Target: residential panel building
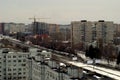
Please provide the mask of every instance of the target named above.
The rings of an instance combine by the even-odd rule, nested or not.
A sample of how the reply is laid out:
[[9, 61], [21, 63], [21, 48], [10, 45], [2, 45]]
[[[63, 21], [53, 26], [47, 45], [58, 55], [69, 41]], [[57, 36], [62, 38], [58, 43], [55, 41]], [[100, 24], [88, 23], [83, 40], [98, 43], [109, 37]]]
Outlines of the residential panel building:
[[27, 56], [28, 58], [29, 53], [17, 52], [9, 50], [11, 49], [6, 48], [2, 48], [0, 51], [0, 80], [27, 80], [27, 79], [26, 75], [27, 77], [26, 65], [27, 63], [26, 62]]
[[4, 34], [4, 23], [0, 23], [0, 34]]
[[73, 42], [73, 44], [77, 44], [81, 42], [90, 43], [100, 39], [105, 43], [110, 43], [108, 42], [113, 41], [114, 31], [114, 26], [113, 22], [109, 21], [105, 21], [103, 20], [91, 22], [92, 21], [81, 20], [83, 21], [73, 21], [71, 24], [71, 28], [72, 32], [71, 33], [72, 39], [71, 39]]
[[41, 35], [48, 34], [48, 24], [44, 22], [34, 22], [32, 23], [33, 29], [33, 34], [37, 34]]
[[[67, 64], [62, 63], [58, 61], [53, 60], [52, 58], [52, 54], [51, 52], [44, 51], [40, 52], [35, 52], [37, 53], [36, 56], [30, 58], [27, 60], [32, 62], [30, 62], [26, 65], [29, 66], [31, 65], [28, 65], [30, 63], [32, 63], [31, 67], [32, 69], [27, 68], [28, 72], [32, 72], [32, 74], [29, 74], [28, 77], [30, 80], [81, 80], [79, 79], [83, 77], [83, 69], [77, 67], [70, 65], [72, 66], [67, 66]], [[60, 65], [63, 64], [65, 65]], [[32, 75], [31, 77], [29, 76]]]
[[4, 34], [8, 35], [14, 33], [20, 32], [24, 32], [25, 30], [25, 24], [21, 23], [4, 23], [4, 27], [3, 25], [4, 29]]

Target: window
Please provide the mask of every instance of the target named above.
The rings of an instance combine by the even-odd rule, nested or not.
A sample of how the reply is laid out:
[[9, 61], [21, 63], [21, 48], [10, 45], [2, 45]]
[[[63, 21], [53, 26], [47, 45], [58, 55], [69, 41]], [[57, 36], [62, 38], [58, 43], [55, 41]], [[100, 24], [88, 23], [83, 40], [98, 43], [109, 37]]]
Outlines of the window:
[[22, 77], [18, 77], [18, 79], [22, 79]]
[[26, 68], [23, 68], [23, 70], [26, 70]]
[[8, 73], [8, 75], [11, 75], [11, 73]]
[[23, 61], [24, 62], [26, 62], [25, 58]]
[[25, 55], [23, 55], [23, 57], [28, 57]]
[[26, 72], [23, 72], [23, 74], [26, 74]]
[[21, 62], [21, 60], [18, 60], [18, 62]]
[[22, 73], [20, 72], [17, 74], [20, 75]]
[[3, 57], [6, 58], [6, 56]]
[[6, 80], [6, 77], [3, 78]]
[[21, 71], [21, 68], [19, 68], [19, 71]]
[[11, 69], [8, 69], [8, 71], [11, 71]]
[[13, 60], [13, 62], [16, 62], [16, 60]]
[[15, 66], [16, 66], [16, 64], [12, 65]]
[[20, 54], [19, 58], [23, 57], [21, 56]]
[[24, 79], [27, 77], [23, 76]]
[[16, 68], [14, 68], [13, 71], [16, 71]]
[[13, 73], [13, 75], [16, 75], [16, 73]]
[[8, 80], [11, 80], [11, 77], [9, 77]]
[[16, 77], [13, 77], [13, 79], [16, 79]]
[[22, 64], [22, 66], [26, 66], [26, 64]]
[[8, 60], [8, 62], [11, 62], [11, 60]]
[[13, 56], [13, 58], [16, 58], [16, 56]]
[[8, 56], [8, 58], [11, 58], [11, 56]]

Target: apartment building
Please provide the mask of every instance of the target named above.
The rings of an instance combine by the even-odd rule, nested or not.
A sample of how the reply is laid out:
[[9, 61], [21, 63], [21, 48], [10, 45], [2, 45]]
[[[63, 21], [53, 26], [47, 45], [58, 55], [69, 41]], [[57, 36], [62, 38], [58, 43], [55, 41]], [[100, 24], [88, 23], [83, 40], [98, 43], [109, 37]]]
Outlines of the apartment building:
[[32, 26], [33, 28], [32, 24], [28, 24], [26, 25], [23, 23], [0, 23], [0, 33], [3, 34], [7, 34], [12, 33], [16, 32], [14, 33], [21, 32], [32, 32], [33, 30]]
[[61, 33], [62, 37], [61, 36], [62, 40], [63, 41], [70, 41], [71, 37], [71, 25], [69, 24], [67, 25], [59, 25], [59, 32]]
[[29, 54], [30, 53], [18, 52], [14, 51], [8, 48], [4, 48], [0, 49], [0, 80], [27, 80], [26, 75], [27, 77], [26, 64], [27, 64], [26, 60]]
[[48, 34], [49, 33], [48, 28], [48, 24], [44, 22], [33, 22], [32, 24], [33, 30], [33, 34], [37, 34], [41, 35]]
[[96, 40], [102, 39], [101, 40], [105, 43], [109, 43], [107, 42], [113, 41], [114, 31], [115, 27], [114, 29], [114, 24], [112, 23], [114, 22], [101, 20], [97, 21], [93, 21], [95, 22], [83, 20], [81, 21], [75, 21], [71, 22], [72, 37], [72, 40], [74, 44], [77, 44], [81, 42], [86, 42], [90, 43], [95, 41]]
[[[28, 71], [28, 72], [32, 72], [33, 73], [28, 75], [29, 80], [80, 80], [80, 79], [83, 75], [83, 70], [80, 68], [70, 65], [63, 63], [60, 62], [52, 59], [52, 55], [51, 52], [41, 51], [43, 52], [37, 52], [37, 55], [33, 57], [29, 58], [28, 59], [29, 63], [28, 64], [32, 63], [31, 68], [32, 69], [28, 68], [27, 67]], [[30, 65], [27, 66], [30, 67]]]
[[[99, 22], [98, 20], [96, 27], [97, 35], [97, 39], [101, 39], [99, 38], [103, 39], [104, 44], [105, 43], [108, 43], [112, 41], [113, 41], [114, 33], [115, 30], [114, 23], [110, 21], [104, 21], [100, 20]], [[96, 23], [95, 22], [95, 24], [96, 24]]]
[[54, 34], [59, 32], [59, 28], [58, 24], [48, 24], [49, 34], [50, 35]]
[[72, 32], [71, 30], [72, 34], [72, 40], [74, 44], [77, 44], [81, 42], [91, 42], [91, 40], [92, 36], [91, 38], [92, 34], [91, 36], [92, 30], [92, 22], [88, 21], [88, 22], [85, 20], [81, 20], [83, 21], [73, 21], [71, 24], [72, 29], [71, 27]]
[[4, 34], [4, 23], [0, 23], [0, 34]]
[[24, 32], [25, 30], [25, 26], [26, 28], [25, 24], [21, 23], [0, 23], [0, 33], [8, 35], [8, 34], [20, 32]]
[[120, 32], [120, 24], [114, 24], [115, 28], [115, 33], [118, 32]]

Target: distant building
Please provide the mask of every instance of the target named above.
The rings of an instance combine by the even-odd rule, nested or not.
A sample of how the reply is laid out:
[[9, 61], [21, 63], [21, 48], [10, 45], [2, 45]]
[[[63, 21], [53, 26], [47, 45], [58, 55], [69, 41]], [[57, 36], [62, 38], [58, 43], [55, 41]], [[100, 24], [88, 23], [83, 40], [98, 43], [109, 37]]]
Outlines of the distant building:
[[50, 39], [55, 40], [57, 35], [59, 31], [59, 29], [58, 24], [48, 24], [48, 30]]
[[33, 25], [31, 24], [27, 24], [25, 27], [25, 32], [29, 32], [33, 33]]
[[26, 64], [27, 64], [26, 60], [29, 54], [28, 53], [18, 52], [8, 49], [4, 48], [0, 49], [0, 80], [27, 80], [26, 75], [27, 77]]
[[48, 34], [48, 24], [43, 22], [34, 22], [32, 23], [33, 29], [33, 34], [40, 34], [38, 35]]
[[115, 29], [114, 24], [112, 21], [105, 21], [99, 20], [101, 21], [95, 22], [96, 26], [96, 39], [102, 39], [104, 43], [108, 43], [112, 41], [113, 41], [114, 33]]
[[49, 34], [50, 35], [54, 34], [58, 32], [59, 32], [59, 28], [58, 24], [48, 24]]
[[4, 34], [4, 23], [0, 23], [0, 34]]
[[74, 44], [77, 44], [81, 42], [89, 42], [87, 43], [95, 41], [96, 40], [103, 39], [101, 40], [105, 43], [109, 43], [107, 42], [113, 41], [114, 31], [114, 26], [113, 22], [100, 20], [101, 21], [96, 22], [86, 21], [87, 20], [84, 20], [80, 21], [73, 21], [71, 24], [72, 29], [71, 27], [72, 33], [72, 40]]
[[115, 32], [119, 32], [120, 34], [120, 24], [114, 24], [115, 28]]
[[81, 42], [91, 42], [92, 38], [92, 34], [91, 36], [92, 30], [92, 22], [88, 21], [88, 22], [85, 20], [81, 20], [83, 21], [73, 21], [71, 24], [72, 29], [71, 27], [72, 32], [71, 30], [72, 34], [73, 37], [72, 38], [73, 43], [76, 44], [77, 44]]
[[114, 44], [119, 45], [120, 45], [120, 24], [114, 24], [115, 28], [114, 37]]
[[61, 33], [62, 37], [61, 36], [62, 40], [63, 41], [70, 41], [71, 37], [71, 25], [69, 24], [67, 25], [59, 25], [59, 32]]
[[10, 34], [20, 32], [24, 32], [25, 30], [25, 24], [21, 23], [1, 23], [0, 26], [0, 31], [2, 31], [2, 33], [7, 35]]

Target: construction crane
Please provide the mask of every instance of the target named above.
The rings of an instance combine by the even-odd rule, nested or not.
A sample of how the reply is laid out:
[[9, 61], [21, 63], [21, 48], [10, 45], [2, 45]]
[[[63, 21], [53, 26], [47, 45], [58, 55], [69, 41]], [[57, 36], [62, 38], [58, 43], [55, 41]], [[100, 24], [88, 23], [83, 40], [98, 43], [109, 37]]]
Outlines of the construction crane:
[[35, 16], [32, 18], [28, 18], [31, 20], [33, 20], [33, 33], [36, 34], [38, 33], [36, 32], [37, 30], [36, 24], [37, 20], [44, 19], [51, 19], [49, 18], [36, 18]]
[[29, 18], [29, 19], [34, 21], [35, 22], [37, 21], [35, 20], [46, 19], [51, 19], [49, 18], [37, 18], [34, 16], [33, 18]]

